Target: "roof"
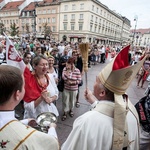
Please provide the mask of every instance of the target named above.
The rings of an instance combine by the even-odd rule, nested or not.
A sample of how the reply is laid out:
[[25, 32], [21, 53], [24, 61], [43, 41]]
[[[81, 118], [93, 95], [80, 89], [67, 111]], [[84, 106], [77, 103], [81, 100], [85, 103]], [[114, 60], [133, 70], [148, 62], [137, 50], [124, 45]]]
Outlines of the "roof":
[[32, 2], [24, 8], [23, 11], [31, 11], [35, 9], [35, 6], [36, 2]]
[[44, 0], [38, 3], [40, 5], [52, 4], [56, 4], [60, 1], [58, 0]]
[[2, 1], [4, 0], [0, 0], [0, 4]]
[[25, 1], [17, 1], [13, 2], [9, 2], [1, 9], [2, 11], [6, 10], [9, 11], [7, 10], [17, 9], [18, 11], [18, 6], [19, 6]]
[[[146, 28], [148, 29], [136, 29], [136, 33], [137, 32], [142, 33], [140, 34], [144, 34], [150, 32], [150, 28]], [[135, 29], [132, 29], [131, 32], [134, 32], [135, 30]]]

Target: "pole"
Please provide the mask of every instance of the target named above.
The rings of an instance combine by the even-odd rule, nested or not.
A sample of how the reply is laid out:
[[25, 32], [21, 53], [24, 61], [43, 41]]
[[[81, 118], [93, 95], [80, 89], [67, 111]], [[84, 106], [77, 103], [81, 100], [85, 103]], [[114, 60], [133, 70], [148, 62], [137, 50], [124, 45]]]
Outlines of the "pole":
[[138, 16], [136, 16], [134, 17], [135, 25], [135, 26], [133, 34], [132, 43], [132, 48], [134, 46], [134, 42], [136, 30], [137, 24]]

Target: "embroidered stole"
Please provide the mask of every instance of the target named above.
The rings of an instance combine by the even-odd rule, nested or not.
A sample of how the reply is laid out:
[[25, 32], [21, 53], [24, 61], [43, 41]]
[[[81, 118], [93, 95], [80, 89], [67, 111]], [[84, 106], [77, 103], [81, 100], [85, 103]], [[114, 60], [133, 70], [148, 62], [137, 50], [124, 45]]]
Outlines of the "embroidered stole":
[[15, 150], [19, 149], [19, 147], [29, 136], [33, 134], [36, 130], [28, 126], [24, 125], [20, 122], [16, 120], [13, 120], [9, 122], [4, 126], [0, 129], [0, 148]]

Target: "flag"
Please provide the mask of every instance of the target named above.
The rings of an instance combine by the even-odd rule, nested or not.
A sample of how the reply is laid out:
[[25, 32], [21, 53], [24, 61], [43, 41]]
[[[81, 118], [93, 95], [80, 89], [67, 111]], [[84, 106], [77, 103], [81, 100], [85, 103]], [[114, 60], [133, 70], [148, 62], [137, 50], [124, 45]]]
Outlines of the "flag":
[[26, 66], [23, 60], [16, 49], [15, 48], [14, 44], [13, 43], [8, 37], [5, 33], [4, 34], [6, 38], [6, 60], [7, 64], [18, 68], [19, 68], [23, 73], [24, 71], [26, 67]]
[[40, 96], [42, 91], [37, 83], [36, 79], [32, 73], [31, 75], [31, 73], [25, 64], [23, 60], [15, 48], [14, 44], [13, 43], [8, 37], [5, 33], [4, 34], [6, 38], [6, 59], [7, 65], [13, 66], [19, 68], [23, 73], [25, 81], [25, 94], [23, 100], [27, 102], [30, 102], [35, 100]]

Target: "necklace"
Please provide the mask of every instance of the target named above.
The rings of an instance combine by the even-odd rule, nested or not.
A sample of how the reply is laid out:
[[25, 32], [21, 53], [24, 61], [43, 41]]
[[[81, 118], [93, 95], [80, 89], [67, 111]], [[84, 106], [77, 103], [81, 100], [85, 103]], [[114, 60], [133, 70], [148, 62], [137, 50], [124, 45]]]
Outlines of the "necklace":
[[46, 73], [44, 76], [44, 79], [45, 77], [44, 82], [41, 82], [41, 78], [40, 80], [39, 78], [36, 74], [36, 77], [38, 84], [42, 90], [46, 89], [49, 84], [49, 77]]

